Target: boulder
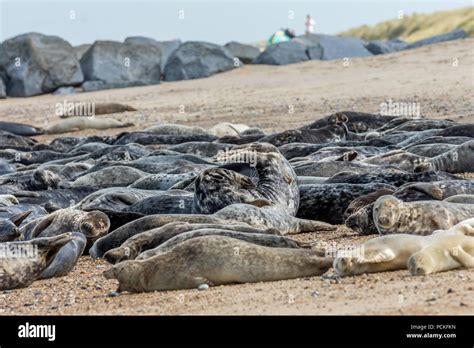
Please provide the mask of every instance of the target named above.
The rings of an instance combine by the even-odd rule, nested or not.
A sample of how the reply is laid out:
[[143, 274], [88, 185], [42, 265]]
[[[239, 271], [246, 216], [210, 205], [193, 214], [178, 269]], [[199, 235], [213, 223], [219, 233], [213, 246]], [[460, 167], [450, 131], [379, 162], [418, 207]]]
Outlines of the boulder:
[[76, 90], [75, 87], [69, 86], [67, 87], [61, 87], [54, 91], [53, 94], [56, 95], [66, 96], [67, 95], [72, 95], [76, 94]]
[[234, 57], [237, 57], [241, 61], [246, 64], [252, 63], [256, 59], [260, 53], [260, 50], [256, 47], [232, 41], [223, 46], [228, 49]]
[[82, 57], [80, 62], [84, 75], [86, 81], [102, 81], [95, 83], [95, 87], [113, 88], [127, 87], [145, 85], [159, 84], [161, 71], [160, 67], [161, 53], [156, 47], [149, 45], [126, 43], [111, 41], [96, 41]]
[[75, 46], [73, 48], [76, 54], [77, 59], [80, 60], [82, 57], [87, 51], [91, 46], [91, 44], [81, 44], [83, 45]]
[[379, 40], [372, 41], [365, 45], [365, 46], [371, 53], [375, 55], [384, 54], [395, 52], [405, 49], [408, 45], [409, 44], [403, 41], [404, 40], [394, 39], [396, 40], [391, 40], [387, 41]]
[[168, 59], [171, 54], [180, 46], [181, 42], [180, 40], [160, 41], [155, 40], [151, 38], [144, 37], [138, 36], [132, 37], [127, 37], [124, 42], [126, 43], [130, 43], [147, 45], [151, 45], [156, 47], [160, 50], [161, 54], [161, 60], [160, 64], [161, 72], [163, 73]]
[[227, 49], [221, 46], [204, 42], [198, 42], [190, 41], [182, 44], [168, 59], [164, 73], [164, 79], [167, 81], [183, 80], [207, 77], [219, 72], [226, 71], [235, 68], [233, 56]]
[[296, 63], [309, 60], [307, 53], [307, 46], [301, 42], [295, 40], [273, 44], [267, 47], [255, 60], [255, 64], [283, 65]]
[[456, 30], [443, 34], [437, 35], [420, 40], [413, 43], [407, 46], [406, 49], [410, 49], [419, 47], [440, 42], [455, 40], [459, 39], [466, 38], [468, 35], [464, 29], [456, 29]]
[[22, 97], [31, 96], [51, 92], [60, 87], [80, 84], [84, 78], [81, 68], [73, 48], [69, 43], [59, 37], [43, 35], [38, 33], [27, 33], [5, 41], [0, 46], [0, 64], [4, 69], [8, 77], [6, 87], [8, 96]]
[[308, 50], [308, 54], [311, 59], [330, 60], [357, 57], [364, 57], [373, 55], [364, 46], [364, 41], [358, 38], [318, 34], [306, 34], [293, 39], [293, 41], [299, 41], [306, 45]]
[[6, 73], [0, 66], [0, 99], [6, 98], [7, 94], [6, 93], [6, 82], [5, 84], [6, 78]]

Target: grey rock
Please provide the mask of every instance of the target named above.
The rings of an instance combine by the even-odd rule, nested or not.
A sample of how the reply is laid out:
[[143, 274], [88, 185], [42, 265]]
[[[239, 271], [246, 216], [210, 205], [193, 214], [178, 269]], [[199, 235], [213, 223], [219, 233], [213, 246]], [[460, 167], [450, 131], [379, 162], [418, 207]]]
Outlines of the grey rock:
[[385, 41], [381, 40], [377, 40], [369, 42], [365, 47], [373, 54], [375, 55], [384, 54], [395, 52], [405, 49], [408, 45], [409, 44], [405, 42], [402, 40], [396, 39], [394, 40]]
[[172, 81], [192, 79], [206, 77], [210, 76], [216, 73], [226, 71], [235, 68], [232, 54], [225, 48], [221, 46], [204, 42], [189, 41], [182, 44], [169, 58], [165, 68], [164, 77], [165, 81]]
[[282, 65], [291, 64], [301, 62], [309, 60], [307, 52], [307, 46], [303, 43], [299, 41], [295, 40], [273, 44], [267, 47], [255, 60], [255, 64], [259, 64]]
[[163, 73], [168, 59], [171, 54], [182, 44], [180, 40], [161, 41], [153, 40], [155, 39], [139, 36], [135, 36], [133, 37], [127, 37], [124, 42], [126, 43], [130, 43], [146, 45], [151, 45], [159, 49], [161, 53], [161, 60], [160, 64], [161, 72]]
[[241, 61], [246, 64], [252, 63], [260, 54], [260, 50], [256, 47], [249, 45], [243, 44], [238, 42], [232, 41], [223, 46], [228, 49], [234, 57], [237, 57]]
[[6, 88], [5, 83], [6, 77], [6, 73], [0, 66], [0, 99], [6, 98], [7, 94], [6, 93]]
[[31, 96], [51, 92], [60, 87], [80, 84], [84, 78], [81, 68], [75, 54], [73, 47], [67, 42], [59, 37], [43, 35], [38, 33], [27, 33], [4, 41], [0, 46], [0, 64], [4, 69], [8, 77], [6, 87], [8, 96], [22, 97]]
[[442, 42], [466, 38], [468, 35], [464, 29], [456, 29], [456, 30], [443, 34], [437, 35], [420, 40], [413, 43], [407, 46], [406, 49], [410, 49], [420, 47], [426, 45]]
[[373, 55], [364, 46], [364, 41], [357, 38], [318, 34], [306, 34], [293, 39], [293, 41], [298, 41], [307, 46], [308, 54], [311, 59], [330, 60], [357, 57], [364, 57]]
[[72, 95], [76, 94], [76, 90], [74, 87], [70, 86], [66, 87], [61, 87], [54, 91], [53, 94], [56, 95]]
[[82, 57], [87, 51], [91, 46], [91, 44], [81, 44], [83, 45], [75, 46], [73, 48], [76, 54], [77, 59], [80, 60]]
[[161, 71], [160, 69], [161, 53], [156, 47], [149, 45], [116, 42], [112, 41], [96, 41], [82, 57], [80, 62], [84, 75], [86, 81], [103, 81], [105, 86], [112, 88], [159, 84]]

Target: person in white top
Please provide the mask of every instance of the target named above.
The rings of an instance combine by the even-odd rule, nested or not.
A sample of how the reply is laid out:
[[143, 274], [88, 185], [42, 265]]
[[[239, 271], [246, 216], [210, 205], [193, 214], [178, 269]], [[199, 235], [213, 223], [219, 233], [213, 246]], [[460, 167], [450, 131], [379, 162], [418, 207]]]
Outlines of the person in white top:
[[307, 18], [305, 24], [306, 30], [306, 34], [310, 34], [314, 32], [315, 21], [314, 20], [311, 16], [311, 15], [308, 14], [306, 18]]

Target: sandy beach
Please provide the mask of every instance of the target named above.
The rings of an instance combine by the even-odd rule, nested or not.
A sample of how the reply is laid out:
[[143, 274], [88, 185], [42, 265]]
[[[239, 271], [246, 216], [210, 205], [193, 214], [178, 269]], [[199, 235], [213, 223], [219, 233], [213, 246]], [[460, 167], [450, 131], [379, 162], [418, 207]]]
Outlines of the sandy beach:
[[[159, 85], [85, 93], [65, 97], [48, 95], [26, 98], [10, 98], [0, 101], [0, 120], [28, 123], [40, 127], [61, 120], [54, 114], [58, 103], [69, 102], [116, 102], [133, 106], [139, 111], [108, 115], [121, 121], [134, 123], [135, 127], [100, 131], [86, 131], [63, 134], [68, 136], [117, 134], [124, 131], [141, 129], [156, 123], [175, 123], [208, 127], [223, 121], [242, 123], [261, 128], [268, 132], [299, 127], [314, 120], [337, 111], [350, 110], [379, 113], [381, 102], [419, 102], [422, 115], [428, 118], [447, 118], [460, 122], [474, 122], [474, 38], [432, 45], [387, 55], [350, 59], [347, 67], [341, 61], [312, 61], [284, 66], [265, 66], [251, 65], [203, 79], [175, 82], [165, 82]], [[207, 291], [192, 290], [113, 295], [118, 282], [104, 279], [101, 273], [110, 266], [104, 261], [84, 256], [70, 274], [62, 278], [37, 281], [25, 289], [0, 292], [0, 315], [27, 314], [35, 315], [78, 314], [144, 314], [148, 315], [195, 314], [386, 314], [474, 314], [474, 270], [457, 270], [428, 276], [412, 277], [406, 270], [342, 278], [335, 277], [332, 269], [325, 276], [274, 282], [212, 287]], [[337, 231], [327, 234], [309, 233], [296, 235], [295, 239], [309, 241], [318, 239], [343, 244], [351, 244], [364, 241], [372, 237], [358, 235], [343, 225]], [[44, 135], [35, 138], [40, 142], [47, 142], [58, 136]]]

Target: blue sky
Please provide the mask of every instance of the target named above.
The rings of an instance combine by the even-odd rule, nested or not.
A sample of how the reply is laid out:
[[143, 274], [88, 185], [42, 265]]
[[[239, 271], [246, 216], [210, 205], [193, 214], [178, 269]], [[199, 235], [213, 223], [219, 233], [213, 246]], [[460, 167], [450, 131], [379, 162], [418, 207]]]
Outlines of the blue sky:
[[[305, 14], [310, 13], [315, 19], [317, 32], [332, 34], [364, 24], [372, 25], [384, 20], [396, 18], [399, 10], [409, 14], [414, 12], [425, 13], [471, 6], [473, 1], [453, 0], [426, 1], [422, 0], [412, 1], [343, 1], [339, 0], [287, 1], [270, 0], [218, 1], [171, 1], [149, 0], [128, 1], [106, 0], [57, 0], [53, 1], [29, 0], [0, 0], [0, 41], [19, 34], [32, 31], [61, 36], [74, 45], [92, 42], [99, 39], [120, 41], [129, 36], [139, 35], [151, 37], [160, 40], [179, 38], [184, 41], [191, 40], [199, 40], [223, 44], [232, 40], [250, 43], [266, 39], [276, 30], [282, 27], [293, 27], [299, 35], [304, 32]], [[288, 18], [293, 14], [293, 19]]]

